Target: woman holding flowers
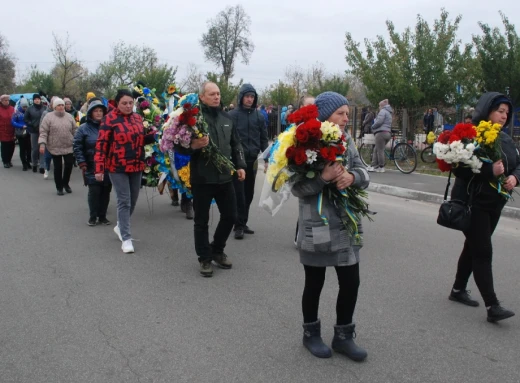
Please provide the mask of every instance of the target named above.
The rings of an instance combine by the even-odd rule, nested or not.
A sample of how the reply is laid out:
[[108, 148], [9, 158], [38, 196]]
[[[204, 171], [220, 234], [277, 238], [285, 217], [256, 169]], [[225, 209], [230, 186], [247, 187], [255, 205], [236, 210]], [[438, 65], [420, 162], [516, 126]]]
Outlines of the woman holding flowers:
[[473, 307], [479, 306], [479, 302], [471, 298], [466, 288], [469, 277], [473, 273], [476, 284], [483, 298], [487, 311], [487, 321], [494, 322], [512, 317], [515, 313], [501, 306], [494, 291], [492, 268], [492, 245], [491, 238], [500, 218], [501, 212], [514, 187], [518, 185], [520, 178], [520, 156], [511, 137], [499, 130], [510, 122], [512, 111], [512, 105], [510, 100], [502, 94], [495, 92], [489, 92], [481, 96], [473, 113], [473, 124], [478, 126], [476, 136], [477, 147], [475, 153], [482, 163], [480, 171], [472, 171], [471, 166], [460, 165], [452, 168], [456, 178], [451, 196], [452, 200], [470, 201], [472, 218], [470, 228], [464, 232], [465, 238], [464, 246], [458, 262], [456, 278], [449, 299]]
[[130, 219], [138, 199], [141, 183], [142, 173], [145, 168], [145, 146], [155, 141], [154, 132], [145, 136], [145, 130], [141, 116], [133, 111], [134, 101], [132, 94], [128, 89], [118, 90], [115, 100], [117, 108], [109, 112], [104, 118], [99, 129], [99, 133], [96, 145], [95, 164], [95, 178], [97, 182], [103, 182], [105, 170], [108, 170], [111, 181], [117, 197], [117, 212], [118, 224], [114, 227], [114, 231], [122, 243], [122, 252], [127, 253], [134, 253], [134, 248], [132, 242], [130, 230]]
[[[351, 222], [347, 210], [333, 196], [348, 190], [365, 189], [369, 183], [369, 176], [359, 157], [357, 150], [349, 134], [345, 132], [349, 114], [348, 100], [336, 92], [326, 92], [319, 95], [315, 100], [318, 122], [314, 118], [296, 127], [294, 138], [297, 144], [289, 148], [286, 153], [287, 157], [294, 158], [295, 164], [312, 163], [321, 157], [325, 164], [321, 171], [316, 174], [311, 170], [307, 176], [299, 177], [292, 188], [292, 193], [299, 198], [299, 229], [297, 245], [300, 253], [300, 259], [305, 271], [305, 285], [302, 298], [303, 324], [303, 345], [314, 355], [321, 358], [331, 357], [331, 350], [321, 339], [321, 324], [318, 318], [318, 311], [320, 296], [325, 280], [326, 267], [335, 267], [339, 284], [339, 289], [336, 307], [337, 320], [334, 329], [333, 349], [356, 361], [363, 361], [366, 357], [368, 352], [355, 344], [353, 316], [357, 300], [360, 279], [359, 274], [359, 251], [362, 246], [362, 232], [361, 223], [358, 217], [354, 217], [355, 224]], [[299, 143], [312, 141], [317, 137], [320, 149], [312, 150], [299, 150], [303, 145]], [[295, 113], [295, 119], [301, 114], [308, 114], [307, 110], [316, 110], [315, 106], [308, 106]], [[323, 142], [335, 135], [337, 130], [337, 139], [333, 145], [323, 146]], [[347, 222], [356, 227], [349, 230], [346, 226]], [[280, 137], [281, 145], [285, 141], [285, 137]], [[303, 129], [305, 124], [309, 126], [307, 132]]]

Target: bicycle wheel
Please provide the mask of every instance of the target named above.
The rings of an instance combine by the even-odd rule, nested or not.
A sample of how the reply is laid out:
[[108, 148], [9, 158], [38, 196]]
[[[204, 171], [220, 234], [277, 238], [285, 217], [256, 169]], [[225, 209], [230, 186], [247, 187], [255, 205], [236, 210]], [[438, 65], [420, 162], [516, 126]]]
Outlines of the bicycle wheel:
[[396, 166], [401, 172], [407, 174], [412, 173], [416, 169], [417, 163], [417, 153], [411, 145], [404, 143], [400, 143], [395, 146], [393, 153], [393, 159]]
[[358, 150], [360, 157], [361, 160], [366, 167], [370, 166], [372, 161], [372, 156], [374, 148], [375, 145], [369, 144], [364, 144], [364, 143], [359, 146]]
[[436, 161], [436, 157], [434, 153], [433, 152], [433, 148], [432, 144], [421, 151], [421, 158], [423, 162], [428, 163], [433, 163]]

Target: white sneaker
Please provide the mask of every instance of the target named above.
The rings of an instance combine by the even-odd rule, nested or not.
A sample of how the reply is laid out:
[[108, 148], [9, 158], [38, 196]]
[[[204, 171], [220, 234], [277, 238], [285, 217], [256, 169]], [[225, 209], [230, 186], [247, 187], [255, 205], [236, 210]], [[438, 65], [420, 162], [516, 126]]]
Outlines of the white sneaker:
[[368, 166], [367, 169], [368, 172], [374, 172], [377, 170], [372, 166]]
[[125, 253], [134, 253], [134, 249], [131, 238], [130, 240], [126, 240], [122, 242], [122, 251]]
[[49, 175], [49, 171], [47, 170], [45, 170], [44, 173], [43, 177], [44, 179], [48, 179]]
[[113, 230], [116, 234], [118, 236], [119, 240], [123, 242], [123, 240], [118, 225], [116, 225]]
[[385, 169], [384, 167], [380, 167], [375, 170], [375, 171], [379, 173], [385, 173]]

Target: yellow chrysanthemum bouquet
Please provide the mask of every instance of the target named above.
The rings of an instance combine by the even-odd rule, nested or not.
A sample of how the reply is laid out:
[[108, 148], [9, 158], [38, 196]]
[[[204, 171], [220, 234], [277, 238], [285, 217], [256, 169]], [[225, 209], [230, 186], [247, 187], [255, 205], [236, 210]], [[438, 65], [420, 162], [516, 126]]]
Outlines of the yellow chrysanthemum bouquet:
[[[476, 139], [477, 145], [478, 143], [477, 152], [478, 158], [483, 162], [491, 164], [502, 159], [502, 153], [499, 136], [502, 128], [501, 124], [494, 124], [490, 121], [481, 121], [476, 128], [477, 134]], [[503, 196], [507, 199], [510, 198], [510, 193], [506, 191], [503, 187], [506, 178], [503, 174], [498, 177], [497, 182], [491, 182], [491, 186], [495, 188]]]

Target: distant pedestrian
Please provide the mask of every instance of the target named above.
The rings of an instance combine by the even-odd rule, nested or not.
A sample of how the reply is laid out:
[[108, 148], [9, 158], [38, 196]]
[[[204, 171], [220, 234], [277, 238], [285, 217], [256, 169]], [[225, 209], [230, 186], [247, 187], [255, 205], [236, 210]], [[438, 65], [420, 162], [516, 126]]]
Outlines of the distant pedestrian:
[[371, 128], [372, 133], [375, 135], [375, 146], [371, 165], [366, 169], [370, 172], [385, 172], [385, 156], [384, 151], [386, 144], [391, 140], [391, 130], [393, 115], [393, 110], [389, 104], [388, 98], [379, 103], [380, 110], [374, 123]]
[[434, 118], [433, 111], [430, 107], [426, 112], [423, 118], [423, 121], [424, 131], [427, 136], [430, 131], [434, 131]]
[[444, 120], [442, 115], [438, 110], [437, 108], [433, 108], [434, 123], [433, 123], [435, 132], [436, 131], [441, 131], [443, 130]]
[[1, 157], [4, 168], [9, 168], [13, 166], [11, 161], [15, 150], [15, 132], [12, 123], [12, 116], [14, 115], [15, 111], [14, 107], [10, 105], [10, 95], [5, 94], [0, 97], [0, 147]]
[[361, 134], [360, 138], [364, 136], [364, 134], [368, 134], [372, 133], [372, 132], [371, 128], [374, 123], [375, 115], [371, 107], [367, 107], [366, 109], [366, 113], [364, 118], [362, 121], [362, 125]]
[[[42, 103], [40, 94], [37, 93], [33, 95], [33, 103], [27, 110], [24, 115], [24, 120], [28, 131], [30, 135], [31, 145], [31, 153], [32, 171], [36, 174], [40, 160], [38, 140], [39, 136], [39, 128], [43, 113], [46, 109]], [[43, 162], [43, 156], [42, 158], [42, 164]]]
[[26, 98], [22, 97], [19, 102], [18, 110], [14, 114], [12, 118], [12, 124], [15, 129], [15, 135], [17, 139], [19, 146], [19, 153], [22, 164], [22, 170], [25, 171], [29, 170], [31, 167], [31, 139], [30, 135], [27, 130], [27, 126], [24, 120], [24, 115], [28, 108], [29, 104]]
[[472, 115], [469, 114], [465, 116], [464, 123], [468, 124], [472, 124]]
[[69, 184], [73, 166], [74, 159], [73, 152], [73, 141], [77, 126], [72, 116], [65, 112], [65, 104], [62, 99], [57, 97], [53, 99], [53, 111], [45, 115], [40, 125], [40, 136], [38, 142], [40, 146], [40, 154], [44, 154], [46, 149], [51, 154], [54, 166], [54, 180], [58, 195], [63, 197], [64, 191], [72, 194], [72, 190]]
[[107, 111], [106, 106], [100, 101], [95, 101], [90, 103], [87, 113], [87, 122], [81, 125], [78, 129], [74, 137], [74, 153], [82, 172], [85, 186], [88, 186], [88, 196], [89, 214], [88, 225], [93, 226], [100, 224], [109, 225], [110, 221], [107, 218], [107, 211], [110, 200], [110, 195], [112, 188], [108, 171], [105, 171], [105, 175], [102, 181], [97, 181], [95, 177], [95, 150], [98, 137], [100, 124]]

